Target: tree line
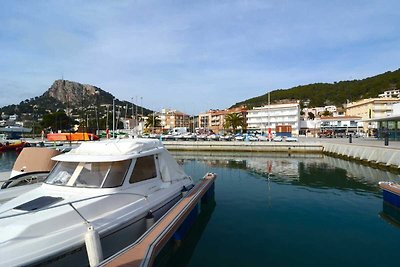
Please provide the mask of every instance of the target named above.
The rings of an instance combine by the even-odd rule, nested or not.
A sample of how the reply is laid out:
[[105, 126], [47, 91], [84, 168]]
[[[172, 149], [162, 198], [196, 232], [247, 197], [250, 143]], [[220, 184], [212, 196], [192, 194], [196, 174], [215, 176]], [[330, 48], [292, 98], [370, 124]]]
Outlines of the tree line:
[[[309, 102], [308, 107], [313, 107], [329, 105], [333, 105], [340, 106], [345, 103], [356, 101], [361, 99], [377, 97], [381, 93], [388, 90], [400, 89], [400, 69], [393, 72], [389, 71], [382, 74], [360, 80], [344, 81], [329, 83], [317, 83], [306, 85], [297, 86], [289, 89], [278, 89], [270, 92], [270, 97], [272, 103], [282, 100], [300, 100], [304, 102]], [[234, 107], [245, 105], [249, 108], [266, 105], [268, 102], [268, 93], [239, 102], [231, 107]]]

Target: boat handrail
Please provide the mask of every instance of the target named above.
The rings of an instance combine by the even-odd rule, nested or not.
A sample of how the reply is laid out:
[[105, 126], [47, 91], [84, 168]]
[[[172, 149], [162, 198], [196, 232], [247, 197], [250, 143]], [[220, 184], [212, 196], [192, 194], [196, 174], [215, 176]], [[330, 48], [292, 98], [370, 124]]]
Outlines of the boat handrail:
[[[122, 192], [117, 192], [115, 193], [111, 193], [99, 195], [73, 201], [70, 201], [52, 206], [46, 207], [41, 208], [36, 210], [23, 212], [21, 213], [8, 215], [4, 216], [0, 216], [0, 220], [3, 219], [29, 214], [52, 209], [68, 205], [73, 207], [72, 204], [81, 202], [98, 198], [103, 197], [115, 195], [131, 195], [140, 196], [145, 199], [149, 196], [145, 195], [136, 193]], [[15, 208], [16, 207], [9, 209], [2, 212], [3, 213], [7, 212]]]

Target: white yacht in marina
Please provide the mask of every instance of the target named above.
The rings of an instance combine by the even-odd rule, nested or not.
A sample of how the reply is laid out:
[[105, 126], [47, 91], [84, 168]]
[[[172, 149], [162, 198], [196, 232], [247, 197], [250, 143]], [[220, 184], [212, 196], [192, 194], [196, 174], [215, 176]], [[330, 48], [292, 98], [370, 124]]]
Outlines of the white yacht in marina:
[[158, 140], [144, 139], [120, 139], [85, 143], [67, 153], [52, 157], [57, 163], [44, 183], [39, 187], [23, 194], [5, 203], [0, 206], [0, 266], [21, 266], [41, 264], [53, 264], [59, 266], [87, 266], [88, 262], [84, 240], [88, 228], [93, 228], [100, 234], [103, 256], [107, 257], [133, 242], [146, 231], [149, 218], [158, 219], [182, 197], [182, 192], [194, 186], [192, 181]]

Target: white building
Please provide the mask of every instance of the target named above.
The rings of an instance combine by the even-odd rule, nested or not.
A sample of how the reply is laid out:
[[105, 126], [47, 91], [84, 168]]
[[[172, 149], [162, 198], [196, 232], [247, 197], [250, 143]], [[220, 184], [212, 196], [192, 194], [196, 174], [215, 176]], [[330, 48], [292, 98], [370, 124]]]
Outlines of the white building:
[[363, 124], [363, 122], [360, 122], [361, 117], [355, 116], [342, 116], [338, 117], [325, 117], [321, 118], [321, 125], [320, 123], [321, 132], [330, 131], [335, 135], [335, 134], [340, 135], [340, 134], [344, 135], [350, 133], [358, 133], [362, 130]]
[[313, 113], [315, 117], [319, 117], [322, 115], [324, 115], [324, 112], [329, 112], [331, 115], [336, 116], [344, 116], [344, 110], [342, 110], [333, 105], [329, 105], [329, 106], [320, 107], [304, 108], [303, 111], [305, 113], [305, 117], [308, 117], [308, 113]]
[[395, 97], [399, 97], [400, 99], [400, 90], [387, 90], [389, 91], [384, 91], [384, 93], [377, 95], [381, 98]]
[[316, 118], [313, 120], [308, 119], [304, 120], [300, 120], [300, 134], [303, 135], [316, 137], [318, 132], [320, 132], [321, 123], [321, 119], [320, 118]]
[[393, 104], [392, 107], [392, 114], [390, 115], [393, 115], [391, 116], [400, 115], [400, 103], [395, 103], [397, 104]]
[[12, 115], [10, 115], [8, 119], [10, 121], [16, 121], [18, 119], [18, 115], [14, 114]]
[[262, 131], [266, 132], [269, 127], [274, 134], [277, 125], [287, 125], [292, 127], [292, 135], [299, 135], [300, 115], [300, 107], [299, 103], [293, 103], [291, 104], [277, 104], [269, 105], [261, 107], [256, 107], [251, 110], [248, 110], [247, 117], [247, 126], [248, 130], [255, 130]]

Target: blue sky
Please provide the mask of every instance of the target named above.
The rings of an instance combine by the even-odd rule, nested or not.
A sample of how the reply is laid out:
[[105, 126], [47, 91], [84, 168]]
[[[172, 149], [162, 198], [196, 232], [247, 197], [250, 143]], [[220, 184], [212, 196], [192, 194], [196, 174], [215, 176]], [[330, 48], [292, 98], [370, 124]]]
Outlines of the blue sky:
[[365, 1], [292, 1], [288, 0], [266, 1], [104, 1], [30, 1], [1, 1], [0, 16], [0, 106], [17, 103], [28, 98], [40, 95], [50, 87], [54, 80], [61, 78], [97, 86], [124, 100], [143, 98], [143, 105], [151, 109], [174, 108], [194, 115], [212, 108], [226, 108], [239, 101], [266, 93], [270, 90], [317, 82], [332, 82], [342, 80], [359, 79], [400, 68], [400, 1], [373, 0]]

